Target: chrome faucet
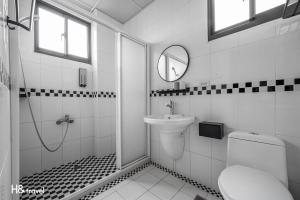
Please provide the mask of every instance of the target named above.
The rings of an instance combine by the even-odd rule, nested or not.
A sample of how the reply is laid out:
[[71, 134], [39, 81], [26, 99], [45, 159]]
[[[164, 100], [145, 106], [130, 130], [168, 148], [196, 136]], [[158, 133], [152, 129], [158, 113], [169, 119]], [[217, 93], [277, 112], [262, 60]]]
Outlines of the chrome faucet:
[[64, 117], [56, 121], [56, 124], [59, 125], [63, 123], [64, 122], [69, 123], [73, 123], [74, 121], [74, 119], [71, 119], [69, 115], [65, 115]]
[[174, 115], [175, 106], [175, 102], [172, 100], [170, 100], [170, 102], [164, 105], [170, 109], [170, 115]]

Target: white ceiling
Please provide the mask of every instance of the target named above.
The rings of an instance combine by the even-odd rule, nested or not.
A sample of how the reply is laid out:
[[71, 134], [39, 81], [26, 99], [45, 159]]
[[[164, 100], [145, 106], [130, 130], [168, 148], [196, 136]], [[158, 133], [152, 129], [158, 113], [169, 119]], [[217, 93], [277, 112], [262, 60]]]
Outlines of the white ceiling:
[[125, 23], [137, 14], [147, 6], [155, 0], [66, 0], [88, 11], [92, 11], [95, 9], [97, 9], [121, 23]]

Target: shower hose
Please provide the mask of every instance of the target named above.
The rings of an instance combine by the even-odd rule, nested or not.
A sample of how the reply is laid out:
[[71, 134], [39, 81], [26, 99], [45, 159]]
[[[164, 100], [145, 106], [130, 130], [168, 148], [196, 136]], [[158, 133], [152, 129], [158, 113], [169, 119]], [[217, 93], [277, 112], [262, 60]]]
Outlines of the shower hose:
[[27, 87], [26, 83], [25, 76], [22, 59], [20, 49], [19, 50], [19, 57], [21, 68], [23, 79], [24, 86], [25, 90], [25, 96], [28, 103], [30, 114], [33, 121], [35, 131], [42, 145], [47, 151], [51, 152], [55, 152], [62, 147], [63, 144], [65, 140], [66, 136], [68, 132], [69, 126], [69, 122], [67, 122], [67, 126], [65, 131], [64, 134], [63, 138], [57, 147], [53, 148], [53, 149], [46, 145], [46, 144], [43, 140], [41, 135], [38, 129], [37, 125], [33, 112], [30, 100], [30, 95], [27, 94]]

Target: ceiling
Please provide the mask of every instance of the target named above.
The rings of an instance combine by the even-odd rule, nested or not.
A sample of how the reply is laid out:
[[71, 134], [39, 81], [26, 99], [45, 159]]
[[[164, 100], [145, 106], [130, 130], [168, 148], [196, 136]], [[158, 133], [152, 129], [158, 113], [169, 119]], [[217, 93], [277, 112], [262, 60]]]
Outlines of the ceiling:
[[74, 4], [90, 12], [95, 10], [96, 9], [97, 9], [102, 12], [123, 24], [127, 22], [129, 20], [136, 15], [147, 6], [155, 0], [64, 0]]

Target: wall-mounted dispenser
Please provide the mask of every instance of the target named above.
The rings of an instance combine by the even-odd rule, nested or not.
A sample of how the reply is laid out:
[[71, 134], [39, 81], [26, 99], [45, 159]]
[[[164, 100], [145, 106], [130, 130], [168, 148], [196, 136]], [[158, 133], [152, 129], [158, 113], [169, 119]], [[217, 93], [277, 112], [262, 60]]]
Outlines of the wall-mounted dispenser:
[[203, 122], [199, 123], [199, 136], [210, 137], [208, 138], [222, 139], [224, 136], [224, 125], [223, 123], [209, 122]]
[[87, 85], [87, 69], [81, 68], [79, 68], [79, 87], [86, 87]]

